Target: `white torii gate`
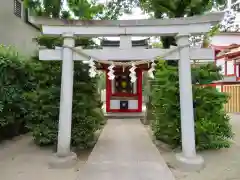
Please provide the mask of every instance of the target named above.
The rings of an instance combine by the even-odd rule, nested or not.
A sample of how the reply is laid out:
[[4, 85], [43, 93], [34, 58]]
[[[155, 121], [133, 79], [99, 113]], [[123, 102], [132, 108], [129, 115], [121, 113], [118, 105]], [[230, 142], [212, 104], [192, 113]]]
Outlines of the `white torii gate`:
[[179, 60], [179, 72], [180, 94], [181, 116], [182, 152], [176, 156], [181, 163], [190, 167], [202, 167], [204, 160], [196, 154], [193, 105], [191, 71], [191, 66], [190, 59], [195, 60], [207, 60], [214, 59], [214, 52], [210, 49], [189, 48], [189, 36], [198, 34], [207, 33], [214, 24], [219, 23], [222, 19], [225, 13], [213, 13], [201, 16], [182, 18], [161, 20], [157, 19], [147, 20], [71, 20], [65, 20], [45, 18], [33, 18], [34, 23], [41, 25], [43, 34], [50, 35], [61, 35], [64, 39], [64, 47], [61, 49], [49, 50], [51, 49], [39, 49], [39, 60], [62, 60], [62, 76], [60, 109], [58, 137], [58, 146], [56, 156], [59, 163], [65, 166], [71, 165], [76, 159], [76, 155], [70, 151], [71, 132], [72, 112], [73, 76], [73, 60], [89, 60], [87, 56], [79, 54], [72, 50], [75, 43], [74, 36], [92, 37], [107, 36], [120, 36], [120, 49], [82, 49], [81, 51], [91, 57], [97, 57], [98, 60], [125, 61], [150, 60], [171, 50], [161, 49], [131, 49], [131, 40], [130, 36], [176, 36], [178, 46], [184, 47], [164, 58], [167, 60]]

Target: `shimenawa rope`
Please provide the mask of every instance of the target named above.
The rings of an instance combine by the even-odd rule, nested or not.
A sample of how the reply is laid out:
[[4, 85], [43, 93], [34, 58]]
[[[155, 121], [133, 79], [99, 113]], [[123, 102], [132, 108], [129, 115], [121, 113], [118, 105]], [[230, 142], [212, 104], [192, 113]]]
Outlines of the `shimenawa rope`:
[[[135, 66], [145, 64], [147, 64], [154, 61], [154, 60], [143, 60], [126, 62], [122, 62], [106, 60], [101, 60], [98, 58], [91, 55], [91, 56], [86, 53], [81, 49], [77, 49], [77, 48], [64, 45], [61, 47], [66, 48], [68, 48], [72, 50], [74, 52], [80, 55], [84, 56], [89, 59], [93, 58], [92, 59], [96, 62], [111, 65], [117, 66], [121, 66], [125, 67], [132, 66], [133, 63]], [[188, 44], [186, 45], [178, 46], [178, 47], [170, 49], [166, 52], [159, 56], [155, 57], [155, 60], [158, 58], [161, 59], [165, 59], [163, 58], [173, 53], [182, 49], [183, 48], [191, 46]]]

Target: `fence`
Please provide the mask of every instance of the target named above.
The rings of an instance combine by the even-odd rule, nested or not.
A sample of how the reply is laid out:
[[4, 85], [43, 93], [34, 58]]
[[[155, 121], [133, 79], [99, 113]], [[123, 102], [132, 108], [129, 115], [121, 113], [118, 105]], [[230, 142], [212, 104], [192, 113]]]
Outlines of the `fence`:
[[227, 104], [225, 104], [225, 111], [228, 113], [233, 113], [240, 112], [240, 85], [238, 84], [234, 85], [223, 85], [223, 89], [222, 87], [223, 92], [228, 93], [230, 97], [229, 100]]

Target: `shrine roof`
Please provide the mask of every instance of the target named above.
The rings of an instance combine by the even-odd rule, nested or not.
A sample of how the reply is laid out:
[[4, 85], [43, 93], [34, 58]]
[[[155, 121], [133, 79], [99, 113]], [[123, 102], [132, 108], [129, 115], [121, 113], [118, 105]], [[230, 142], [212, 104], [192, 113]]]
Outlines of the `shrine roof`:
[[227, 56], [234, 59], [240, 59], [240, 44], [232, 44], [228, 46], [223, 47], [225, 46], [214, 46], [214, 49], [219, 50], [221, 51], [217, 54], [217, 57]]
[[238, 48], [240, 45], [240, 44], [233, 44], [225, 46], [213, 45], [213, 44], [209, 46], [213, 48], [213, 49], [222, 51], [225, 50], [230, 50], [236, 48]]
[[[105, 40], [105, 39], [101, 41], [101, 46], [108, 47], [119, 47], [120, 45], [120, 41], [118, 40]], [[148, 46], [148, 40], [149, 38], [145, 39], [139, 40], [132, 40], [132, 45], [133, 47], [144, 46]]]

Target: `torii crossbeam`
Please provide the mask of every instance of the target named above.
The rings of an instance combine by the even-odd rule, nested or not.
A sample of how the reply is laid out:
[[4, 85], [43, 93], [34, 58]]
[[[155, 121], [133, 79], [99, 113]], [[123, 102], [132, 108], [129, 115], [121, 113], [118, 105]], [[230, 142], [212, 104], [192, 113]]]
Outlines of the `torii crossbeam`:
[[110, 36], [128, 35], [129, 36], [152, 36], [150, 35], [158, 36], [156, 35], [165, 36], [173, 36], [179, 34], [192, 34], [190, 35], [205, 33], [209, 31], [212, 25], [216, 24], [223, 18], [224, 14], [221, 12], [214, 13], [210, 13], [202, 16], [195, 16], [182, 18], [164, 19], [152, 19], [130, 20], [64, 20], [48, 18], [31, 18], [33, 23], [43, 25], [42, 30], [43, 34], [54, 35], [61, 35], [67, 32], [72, 33], [79, 36], [89, 37]]
[[[110, 50], [106, 49], [100, 50], [102, 49], [81, 49], [81, 50], [83, 54], [82, 55], [79, 53], [73, 52], [73, 60], [78, 61], [85, 61], [89, 60], [89, 57], [96, 57], [97, 60], [123, 61], [127, 61], [132, 60], [132, 61], [141, 60], [149, 60], [154, 59], [158, 57], [160, 57], [164, 54], [169, 54], [167, 53], [171, 50], [165, 49], [155, 48], [157, 49], [112, 49]], [[196, 48], [191, 48], [190, 51], [190, 59], [193, 60], [213, 60], [214, 58], [214, 53], [211, 48], [206, 48], [202, 49]], [[42, 60], [62, 60], [62, 52], [63, 48], [53, 50], [47, 49], [41, 49], [39, 52], [39, 59]], [[164, 57], [164, 60], [178, 60], [180, 59], [179, 52], [175, 51]]]

